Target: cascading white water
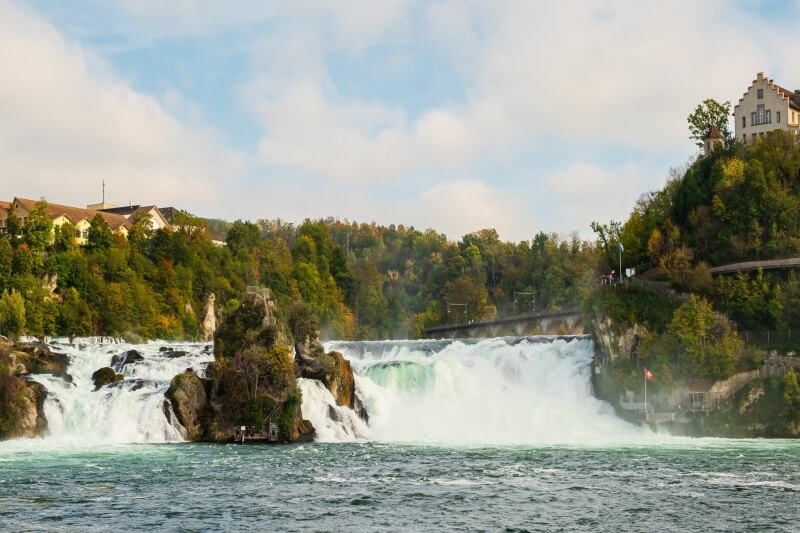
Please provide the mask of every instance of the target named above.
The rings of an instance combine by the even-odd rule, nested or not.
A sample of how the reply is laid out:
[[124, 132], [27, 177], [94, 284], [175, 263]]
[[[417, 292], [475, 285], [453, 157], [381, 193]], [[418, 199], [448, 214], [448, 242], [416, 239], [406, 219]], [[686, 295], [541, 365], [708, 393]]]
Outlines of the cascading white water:
[[315, 440], [321, 442], [335, 442], [359, 440], [365, 440], [370, 433], [366, 423], [350, 408], [337, 405], [335, 400], [324, 384], [317, 380], [301, 378], [297, 381], [303, 395], [302, 413], [311, 422], [315, 430]]
[[[50, 341], [52, 350], [66, 353], [71, 361], [67, 370], [72, 379], [71, 383], [51, 375], [33, 375], [33, 379], [44, 385], [48, 392], [44, 407], [48, 425], [48, 438], [62, 441], [128, 443], [137, 442], [166, 442], [184, 440], [183, 429], [173, 416], [169, 421], [164, 412], [164, 395], [173, 377], [189, 367], [203, 377], [208, 362], [213, 361], [213, 354], [209, 344], [177, 344], [158, 342], [133, 345], [114, 342], [110, 339], [86, 338], [76, 339], [70, 343], [68, 339], [54, 339]], [[121, 366], [118, 362], [116, 370], [124, 376], [123, 381], [107, 385], [95, 392], [92, 374], [100, 368], [112, 366], [112, 358], [130, 350], [136, 350], [144, 359]]]
[[[608, 404], [597, 399], [591, 393], [590, 377], [593, 343], [587, 338], [565, 339], [557, 338], [497, 338], [474, 342], [448, 341], [351, 342], [330, 342], [325, 349], [338, 351], [350, 360], [356, 374], [356, 392], [365, 405], [370, 418], [366, 434], [357, 436], [382, 441], [528, 444], [569, 443], [607, 443], [652, 438], [651, 432], [621, 421]], [[333, 399], [324, 402], [304, 390], [303, 411], [307, 418], [324, 419]], [[347, 440], [351, 437], [344, 431], [325, 430], [324, 440]]]

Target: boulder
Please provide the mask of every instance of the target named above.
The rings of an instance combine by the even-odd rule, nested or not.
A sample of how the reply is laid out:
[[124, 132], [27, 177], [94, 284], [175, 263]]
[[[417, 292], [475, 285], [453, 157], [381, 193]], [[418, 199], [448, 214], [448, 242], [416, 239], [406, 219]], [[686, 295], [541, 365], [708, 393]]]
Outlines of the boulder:
[[204, 429], [202, 421], [207, 404], [207, 396], [204, 383], [194, 372], [188, 370], [172, 378], [170, 386], [165, 395], [165, 403], [164, 407], [165, 413], [172, 411], [186, 431], [186, 438], [190, 441], [198, 441], [203, 437]]
[[111, 363], [111, 367], [119, 373], [125, 365], [143, 361], [144, 359], [143, 355], [136, 350], [130, 350], [114, 356], [113, 357]]
[[305, 358], [299, 361], [299, 368], [301, 377], [318, 380], [323, 383], [333, 396], [336, 401], [337, 405], [355, 408], [355, 384], [351, 363], [338, 352], [331, 352], [320, 357], [314, 358]]
[[104, 367], [99, 369], [92, 374], [92, 379], [95, 386], [94, 391], [98, 390], [104, 386], [121, 381], [125, 378], [123, 375], [116, 373], [114, 369], [109, 367]]
[[22, 342], [15, 345], [16, 350], [13, 355], [17, 365], [22, 365], [21, 374], [50, 374], [62, 378], [71, 383], [72, 379], [67, 371], [70, 361], [68, 355], [64, 353], [54, 351], [46, 344], [38, 342]]

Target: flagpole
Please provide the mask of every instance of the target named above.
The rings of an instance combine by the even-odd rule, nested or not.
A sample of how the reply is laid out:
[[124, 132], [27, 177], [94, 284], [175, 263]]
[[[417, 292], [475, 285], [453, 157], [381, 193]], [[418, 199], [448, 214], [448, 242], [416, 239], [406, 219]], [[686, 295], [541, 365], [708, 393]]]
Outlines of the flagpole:
[[647, 370], [645, 367], [644, 374], [644, 399], [645, 417], [645, 421], [647, 421]]

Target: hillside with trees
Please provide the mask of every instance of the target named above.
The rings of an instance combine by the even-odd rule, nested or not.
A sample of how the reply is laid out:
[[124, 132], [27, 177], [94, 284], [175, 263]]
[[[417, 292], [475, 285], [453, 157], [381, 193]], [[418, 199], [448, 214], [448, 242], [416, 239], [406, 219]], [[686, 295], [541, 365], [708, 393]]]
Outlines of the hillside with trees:
[[[567, 239], [539, 232], [530, 241], [503, 243], [494, 229], [481, 230], [454, 242], [432, 230], [422, 232], [412, 228], [331, 220], [306, 221], [298, 226], [273, 220], [224, 222], [212, 221], [215, 229], [226, 231], [226, 246], [214, 246], [204, 230], [209, 222], [185, 213], [173, 229], [151, 230], [148, 217], [137, 218], [127, 239], [112, 233], [100, 216], [93, 221], [85, 247], [75, 244], [74, 229], [68, 223], [54, 229], [41, 202], [30, 216], [24, 232], [13, 223], [8, 234], [0, 236], [0, 333], [7, 335], [105, 335], [138, 338], [195, 339], [199, 333], [203, 301], [213, 292], [223, 315], [237, 309], [248, 285], [269, 287], [281, 313], [295, 301], [305, 302], [320, 319], [324, 337], [346, 339], [409, 338], [419, 337], [426, 326], [451, 322], [463, 322], [546, 309], [554, 310], [581, 306], [582, 295], [591, 288], [594, 269], [594, 247], [574, 234]], [[529, 295], [515, 305], [515, 292]]]

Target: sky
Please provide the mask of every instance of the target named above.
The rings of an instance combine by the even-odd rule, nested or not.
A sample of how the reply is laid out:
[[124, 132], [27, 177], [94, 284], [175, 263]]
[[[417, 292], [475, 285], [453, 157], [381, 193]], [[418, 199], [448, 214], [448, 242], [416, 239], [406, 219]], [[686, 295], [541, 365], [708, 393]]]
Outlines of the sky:
[[643, 2], [639, 0], [547, 2], [520, 0], [295, 0], [291, 2], [262, 0], [0, 0], [0, 193], [5, 200], [18, 196], [78, 206], [101, 201], [104, 180], [107, 203], [175, 206], [207, 218], [301, 220], [327, 217], [434, 229], [455, 240], [472, 231], [494, 226], [504, 240], [525, 241], [540, 231], [591, 235], [590, 222], [626, 219], [640, 194], [663, 187], [671, 167], [682, 167], [699, 154], [688, 135], [687, 116], [706, 97], [736, 103], [760, 70], [786, 88], [800, 88], [800, 0]]

